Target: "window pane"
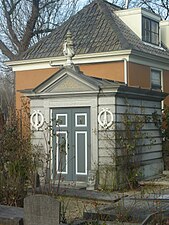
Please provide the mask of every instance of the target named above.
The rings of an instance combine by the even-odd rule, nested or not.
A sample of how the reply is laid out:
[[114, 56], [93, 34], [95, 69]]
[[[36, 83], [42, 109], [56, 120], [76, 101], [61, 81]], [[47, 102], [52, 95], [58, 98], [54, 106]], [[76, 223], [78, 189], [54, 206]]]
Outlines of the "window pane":
[[150, 30], [150, 20], [146, 19], [144, 20], [146, 20], [145, 24], [145, 28], [146, 30]]
[[151, 88], [154, 89], [161, 89], [161, 71], [157, 70], [151, 70]]
[[151, 40], [151, 36], [149, 31], [145, 31], [145, 41], [150, 42]]
[[158, 23], [153, 21], [151, 21], [151, 31], [155, 33], [158, 33]]
[[154, 33], [152, 33], [151, 38], [151, 42], [154, 44], [158, 45], [158, 34]]
[[151, 43], [157, 45], [159, 44], [159, 26], [158, 22], [152, 20], [148, 18], [143, 17], [142, 20], [142, 37], [143, 41]]
[[143, 21], [142, 34], [143, 41], [150, 42], [151, 38], [149, 37], [151, 37], [150, 32], [150, 21], [146, 18], [143, 17]]
[[143, 29], [146, 30], [150, 30], [150, 20], [146, 18], [143, 17]]

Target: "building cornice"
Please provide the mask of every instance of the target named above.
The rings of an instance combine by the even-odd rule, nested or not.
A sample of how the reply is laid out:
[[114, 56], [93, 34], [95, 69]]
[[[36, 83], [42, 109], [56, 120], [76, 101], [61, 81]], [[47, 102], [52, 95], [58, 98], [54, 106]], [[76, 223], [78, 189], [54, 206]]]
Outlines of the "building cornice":
[[[66, 57], [65, 56], [62, 56], [58, 57], [52, 57], [48, 58], [32, 59], [26, 60], [10, 61], [6, 62], [6, 65], [12, 67], [13, 71], [36, 70], [34, 69], [46, 69], [51, 68], [54, 66], [59, 66], [64, 65], [66, 61]], [[76, 55], [73, 59], [74, 64], [84, 64], [93, 63], [110, 62], [115, 60], [115, 61], [119, 60], [119, 61], [123, 59], [123, 58], [127, 58], [130, 55], [131, 51], [132, 50], [126, 50], [122, 51], [116, 51], [99, 53], [83, 54]]]
[[162, 57], [153, 55], [149, 53], [139, 52], [141, 51], [132, 50], [131, 55], [130, 53], [129, 61], [135, 63], [144, 65], [153, 67], [161, 69], [169, 70], [169, 57]]
[[[121, 51], [116, 51], [99, 53], [83, 54], [76, 55], [73, 59], [74, 64], [83, 64], [102, 63], [111, 62], [122, 61], [125, 59], [130, 62], [131, 62], [144, 65], [156, 67], [163, 69], [169, 70], [169, 57], [162, 57], [153, 55], [149, 53], [146, 53], [134, 50], [125, 50]], [[13, 71], [24, 71], [40, 69], [47, 69], [64, 65], [66, 61], [66, 59], [63, 55], [59, 57], [53, 57], [47, 58], [33, 59], [25, 60], [11, 61], [5, 62], [8, 66], [12, 67]]]

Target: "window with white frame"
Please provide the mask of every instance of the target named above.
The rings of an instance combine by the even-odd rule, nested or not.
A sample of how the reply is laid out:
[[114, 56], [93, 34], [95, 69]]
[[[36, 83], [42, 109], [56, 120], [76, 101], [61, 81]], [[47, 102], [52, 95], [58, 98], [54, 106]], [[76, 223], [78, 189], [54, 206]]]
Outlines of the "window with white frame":
[[151, 69], [151, 88], [153, 89], [157, 89], [155, 90], [159, 89], [157, 90], [161, 89], [161, 75], [162, 71], [160, 70], [155, 69]]
[[146, 17], [142, 17], [142, 39], [143, 41], [157, 45], [159, 45], [159, 23]]

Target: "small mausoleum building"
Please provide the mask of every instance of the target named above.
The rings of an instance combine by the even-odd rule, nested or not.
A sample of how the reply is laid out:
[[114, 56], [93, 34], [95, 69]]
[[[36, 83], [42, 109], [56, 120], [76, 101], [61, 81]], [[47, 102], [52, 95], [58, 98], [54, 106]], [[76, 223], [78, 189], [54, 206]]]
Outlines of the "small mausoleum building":
[[[110, 80], [87, 76], [81, 72], [77, 66], [73, 65], [71, 61], [38, 86], [31, 90], [24, 91], [24, 94], [30, 98], [32, 141], [33, 145], [38, 146], [47, 158], [40, 173], [45, 176], [46, 180], [51, 180], [57, 183], [59, 179], [64, 184], [84, 185], [85, 186], [106, 185], [112, 188], [117, 189], [124, 181], [126, 167], [123, 164], [126, 160], [125, 154], [130, 155], [127, 159], [131, 165], [132, 163], [137, 164], [138, 173], [141, 179], [147, 179], [155, 176], [159, 174], [163, 171], [162, 144], [161, 134], [159, 128], [153, 118], [161, 115], [161, 101], [167, 96], [164, 93], [152, 90], [130, 87], [125, 84]], [[134, 144], [129, 150], [133, 149], [132, 154], [128, 153], [127, 144]], [[139, 128], [134, 125], [140, 124]]]
[[[163, 170], [162, 141], [160, 128], [161, 108], [168, 103], [169, 98], [162, 92], [168, 92], [169, 70], [169, 48], [166, 36], [169, 25], [160, 27], [160, 17], [157, 15], [140, 8], [136, 9], [122, 9], [103, 0], [95, 0], [64, 23], [46, 37], [30, 48], [16, 60], [8, 63], [16, 73], [15, 85], [16, 91], [16, 108], [21, 109], [21, 99], [23, 95], [30, 98], [31, 123], [32, 135], [32, 144], [42, 153], [44, 162], [39, 170], [40, 176], [45, 178], [45, 182], [51, 181], [57, 183], [81, 185], [93, 188], [97, 185], [117, 189], [134, 180], [143, 179], [148, 179], [160, 174]], [[147, 34], [146, 24], [152, 21], [158, 31]], [[133, 25], [133, 19], [137, 22]], [[154, 37], [151, 41], [148, 37]], [[74, 56], [74, 63], [71, 62]], [[65, 65], [65, 56], [67, 60]]]

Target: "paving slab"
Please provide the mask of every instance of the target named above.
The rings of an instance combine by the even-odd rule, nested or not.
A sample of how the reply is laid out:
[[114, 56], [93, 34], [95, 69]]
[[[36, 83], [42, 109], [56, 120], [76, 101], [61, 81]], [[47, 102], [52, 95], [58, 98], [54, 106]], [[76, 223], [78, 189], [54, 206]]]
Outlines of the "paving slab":
[[23, 208], [16, 207], [12, 207], [8, 206], [0, 205], [0, 224], [3, 225], [22, 225], [23, 223], [23, 217], [24, 215]]
[[14, 207], [2, 205], [0, 205], [0, 217], [3, 218], [8, 218], [6, 217], [12, 218], [16, 218], [14, 217], [20, 218], [18, 217], [23, 218], [24, 212], [23, 213], [23, 208], [18, 207]]

